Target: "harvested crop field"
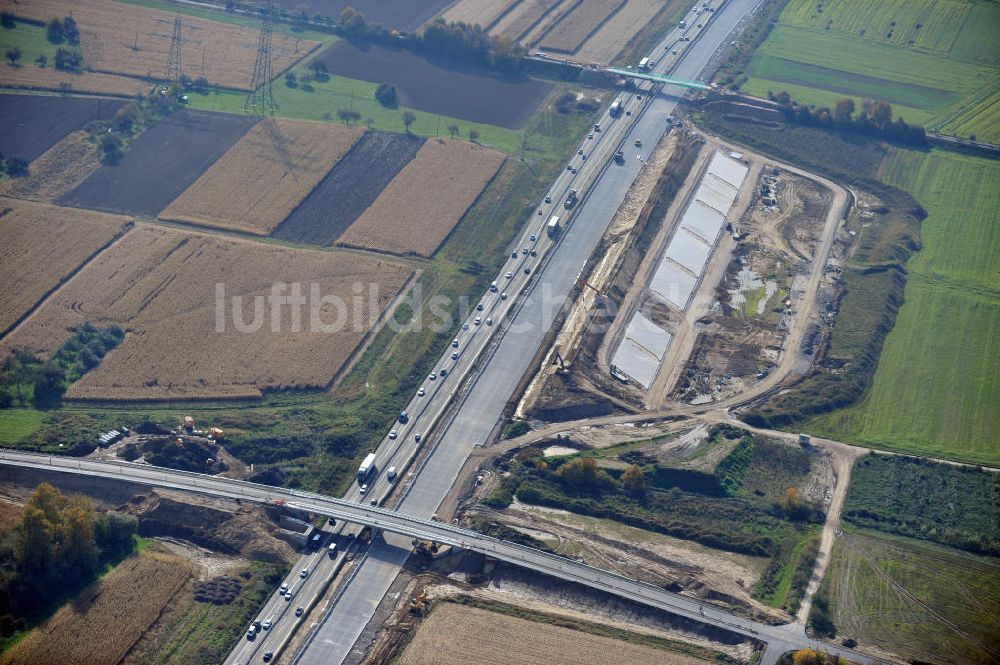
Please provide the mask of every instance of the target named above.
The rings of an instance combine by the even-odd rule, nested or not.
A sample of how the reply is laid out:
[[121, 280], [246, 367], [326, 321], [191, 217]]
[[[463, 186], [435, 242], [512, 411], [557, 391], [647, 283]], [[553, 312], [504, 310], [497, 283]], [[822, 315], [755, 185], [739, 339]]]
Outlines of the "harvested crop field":
[[123, 102], [116, 100], [104, 100], [92, 98], [57, 97], [52, 96], [5, 94], [0, 99], [0, 152], [5, 158], [18, 157], [32, 162], [69, 133], [79, 129], [92, 120], [112, 118]]
[[226, 114], [179, 110], [144, 132], [133, 141], [117, 165], [104, 165], [77, 187], [59, 200], [60, 204], [154, 217], [193, 183], [257, 122], [256, 118]]
[[520, 76], [496, 74], [473, 68], [460, 68], [455, 63], [433, 60], [405, 51], [374, 45], [363, 46], [344, 40], [335, 44], [323, 54], [322, 58], [332, 74], [379, 83], [388, 83], [397, 87], [399, 105], [469, 121], [489, 124], [512, 129], [520, 128], [552, 88], [552, 84]]
[[87, 131], [80, 130], [71, 133], [55, 144], [44, 154], [31, 162], [28, 175], [15, 178], [8, 178], [0, 181], [0, 196], [10, 197], [51, 203], [73, 189], [101, 166], [96, 148]]
[[0, 237], [4, 238], [0, 250], [0, 338], [50, 292], [72, 275], [87, 261], [122, 233], [130, 220], [126, 218], [88, 211], [0, 198]]
[[[447, 22], [460, 22], [472, 25], [478, 25], [485, 29], [489, 28], [513, 7], [519, 4], [520, 0], [461, 0], [441, 15]], [[553, 2], [557, 0], [544, 0]]]
[[[69, 329], [88, 320], [98, 326], [115, 323], [127, 331], [126, 339], [103, 359], [100, 365], [70, 387], [68, 398], [122, 400], [225, 397], [257, 397], [266, 388], [305, 387], [322, 388], [330, 383], [409, 279], [411, 269], [360, 255], [293, 249], [141, 223], [84, 268], [0, 343], [0, 352], [21, 346], [48, 356], [70, 337]], [[289, 305], [272, 304], [273, 284], [299, 284], [302, 296], [310, 301], [300, 308], [297, 322]], [[216, 284], [224, 285], [224, 293], [218, 293]], [[290, 288], [277, 295], [295, 293]]]
[[257, 124], [217, 162], [177, 199], [160, 214], [162, 219], [234, 229], [262, 235], [270, 234], [305, 198], [357, 141], [364, 132], [364, 128], [325, 123], [267, 119]]
[[[80, 44], [86, 67], [95, 72], [126, 74], [138, 77], [162, 78], [168, 58], [174, 14], [137, 5], [104, 0], [76, 0], [72, 4], [72, 13], [81, 33]], [[193, 79], [204, 76], [213, 84], [229, 88], [248, 89], [257, 52], [258, 32], [257, 28], [184, 16], [182, 36], [193, 41], [185, 49], [192, 54], [184, 62], [184, 73]], [[61, 0], [32, 0], [28, 2], [0, 1], [0, 10], [12, 13], [19, 18], [46, 23], [53, 18], [69, 15], [69, 5]], [[318, 42], [300, 39], [276, 33], [272, 37], [273, 72], [278, 75], [318, 46]]]
[[38, 89], [65, 92], [84, 92], [126, 96], [149, 93], [152, 84], [141, 79], [113, 74], [90, 72], [69, 72], [51, 67], [24, 66], [14, 67], [3, 61], [0, 65], [0, 86], [21, 89]]
[[622, 8], [626, 0], [583, 0], [570, 12], [550, 31], [543, 38], [541, 42], [542, 48], [563, 53], [575, 53], [580, 47], [601, 25]]
[[106, 577], [83, 590], [73, 602], [68, 603], [0, 658], [1, 664], [28, 663], [35, 665], [64, 665], [68, 663], [85, 663], [89, 665], [115, 665], [158, 617], [163, 608], [191, 575], [190, 568], [183, 558], [150, 552], [143, 552], [124, 561]]
[[404, 135], [384, 132], [368, 132], [359, 140], [345, 157], [328, 173], [326, 177], [275, 231], [274, 237], [294, 242], [322, 245], [330, 245], [372, 204], [395, 177], [415, 156], [423, 143], [422, 139]]
[[543, 18], [548, 18], [551, 25], [558, 18], [561, 12], [555, 7], [565, 10], [561, 5], [565, 4], [564, 0], [522, 0], [496, 23], [494, 31], [516, 41], [524, 37], [526, 33], [539, 24]]
[[311, 16], [316, 13], [339, 20], [342, 10], [351, 7], [363, 14], [369, 22], [382, 24], [402, 30], [413, 30], [431, 18], [449, 4], [450, 0], [278, 0], [277, 4], [293, 10], [305, 6]]
[[503, 154], [471, 143], [441, 139], [429, 139], [417, 154], [415, 159], [403, 169], [378, 198], [339, 239], [339, 244], [397, 254], [416, 254], [429, 257], [444, 240], [496, 173], [505, 158]]
[[665, 3], [661, 0], [628, 0], [624, 6], [608, 20], [602, 24], [592, 36], [583, 43], [574, 55], [575, 60], [585, 63], [611, 63], [619, 53], [629, 46], [630, 40], [636, 36], [659, 15], [665, 13], [669, 16], [679, 10], [682, 4], [679, 0], [671, 0]]
[[695, 665], [707, 662], [688, 655], [544, 623], [537, 622], [477, 608], [442, 601], [422, 623], [399, 661], [400, 665], [463, 665], [467, 663], [517, 663], [521, 665], [576, 665], [581, 662], [582, 654], [600, 654], [600, 662], [636, 665]]

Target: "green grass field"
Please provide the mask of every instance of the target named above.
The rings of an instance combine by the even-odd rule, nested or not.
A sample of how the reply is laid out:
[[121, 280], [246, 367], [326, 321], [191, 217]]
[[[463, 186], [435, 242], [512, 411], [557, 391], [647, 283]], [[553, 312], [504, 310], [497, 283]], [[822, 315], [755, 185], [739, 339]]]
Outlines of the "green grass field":
[[947, 4], [928, 0], [892, 0], [877, 3], [849, 0], [833, 4], [812, 0], [792, 0], [782, 13], [779, 22], [751, 60], [744, 92], [765, 97], [768, 91], [786, 90], [801, 102], [828, 106], [843, 96], [888, 100], [907, 121], [925, 124], [930, 130], [965, 137], [974, 135], [981, 140], [1000, 142], [1000, 30], [1000, 4], [958, 0]]
[[1000, 632], [1000, 561], [902, 537], [887, 536], [871, 531], [848, 528], [836, 542], [830, 568], [821, 593], [829, 599], [832, 619], [837, 629], [838, 640], [849, 637], [890, 650], [905, 660], [939, 663], [995, 663], [1000, 657], [996, 637]]
[[[490, 125], [469, 122], [413, 109], [384, 107], [377, 102], [374, 95], [378, 84], [331, 75], [326, 82], [311, 81], [312, 91], [307, 91], [300, 85], [294, 88], [287, 86], [285, 79], [280, 77], [274, 81], [273, 88], [278, 116], [343, 123], [337, 116], [340, 109], [361, 112], [361, 122], [374, 129], [398, 132], [404, 132], [403, 111], [412, 111], [416, 118], [410, 129], [412, 133], [421, 136], [448, 136], [447, 127], [454, 124], [459, 126], [462, 137], [467, 138], [469, 130], [473, 128], [480, 132], [479, 142], [509, 153], [517, 152], [522, 146], [524, 132]], [[240, 92], [214, 91], [207, 94], [194, 93], [190, 95], [190, 107], [199, 109], [243, 114], [246, 95]], [[300, 80], [309, 70], [303, 64], [292, 70]]]
[[41, 426], [45, 412], [33, 409], [2, 409], [0, 413], [0, 445], [7, 445], [12, 444], [34, 432]]
[[829, 436], [905, 452], [993, 465], [1000, 464], [1000, 347], [1000, 226], [996, 222], [996, 212], [1000, 207], [1000, 162], [940, 151], [922, 152], [895, 150], [888, 155], [882, 173], [886, 181], [912, 193], [929, 212], [921, 228], [923, 247], [907, 264], [909, 274], [904, 301], [894, 327], [886, 340], [872, 387], [861, 404], [814, 420], [811, 426]]

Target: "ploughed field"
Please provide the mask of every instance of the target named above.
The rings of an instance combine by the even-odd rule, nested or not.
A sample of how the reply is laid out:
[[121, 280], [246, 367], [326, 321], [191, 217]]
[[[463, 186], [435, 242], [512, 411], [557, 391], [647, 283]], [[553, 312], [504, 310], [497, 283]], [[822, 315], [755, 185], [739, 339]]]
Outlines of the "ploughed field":
[[[0, 343], [0, 354], [22, 346], [45, 356], [53, 353], [71, 336], [71, 329], [87, 321], [98, 326], [114, 323], [126, 330], [126, 338], [96, 368], [68, 389], [67, 398], [124, 400], [259, 396], [265, 388], [324, 388], [336, 377], [413, 273], [400, 265], [359, 255], [292, 249], [139, 223], [44, 302], [35, 313]], [[294, 310], [269, 299], [275, 283], [298, 283], [308, 303]]]
[[[168, 58], [175, 15], [164, 11], [108, 0], [75, 0], [71, 6], [63, 0], [32, 0], [28, 2], [0, 1], [0, 10], [29, 21], [46, 23], [53, 18], [63, 18], [72, 13], [80, 31], [80, 45], [86, 67], [93, 71], [148, 78], [162, 78]], [[184, 73], [193, 79], [204, 76], [210, 83], [229, 88], [248, 89], [257, 53], [258, 29], [252, 26], [243, 26], [183, 16], [182, 38], [192, 41], [183, 49], [190, 54], [184, 62]], [[278, 75], [318, 46], [317, 42], [275, 33], [272, 37], [273, 71]], [[25, 62], [24, 71], [43, 70]]]
[[0, 100], [0, 153], [6, 158], [20, 158], [32, 161], [44, 153], [66, 135], [94, 120], [110, 120], [123, 103], [119, 100], [31, 95], [4, 95]]
[[307, 244], [330, 245], [376, 200], [381, 192], [414, 157], [423, 143], [422, 139], [393, 133], [371, 131], [366, 133], [276, 230], [274, 236], [280, 239]]
[[0, 202], [0, 235], [3, 239], [0, 249], [0, 336], [5, 334], [49, 293], [71, 276], [86, 262], [124, 231], [129, 222], [127, 218], [100, 213], [2, 198]]
[[360, 45], [344, 40], [327, 49], [321, 57], [332, 74], [379, 83], [388, 83], [396, 86], [399, 105], [436, 114], [513, 129], [520, 128], [552, 88], [552, 84], [520, 76], [496, 74], [477, 69], [456, 67], [455, 63], [432, 60], [403, 50], [376, 45]]
[[347, 230], [339, 239], [338, 244], [398, 254], [416, 254], [429, 257], [438, 248], [496, 173], [504, 160], [504, 154], [468, 142], [440, 139], [428, 139], [412, 161], [408, 164], [373, 203]]
[[268, 119], [257, 124], [189, 188], [159, 215], [163, 219], [239, 230], [262, 235], [270, 234], [301, 202], [351, 148], [363, 133], [363, 128], [321, 123]]
[[175, 112], [138, 136], [128, 148], [119, 163], [101, 167], [77, 187], [59, 200], [59, 204], [154, 217], [193, 183], [257, 122], [256, 118], [242, 116], [183, 110]]

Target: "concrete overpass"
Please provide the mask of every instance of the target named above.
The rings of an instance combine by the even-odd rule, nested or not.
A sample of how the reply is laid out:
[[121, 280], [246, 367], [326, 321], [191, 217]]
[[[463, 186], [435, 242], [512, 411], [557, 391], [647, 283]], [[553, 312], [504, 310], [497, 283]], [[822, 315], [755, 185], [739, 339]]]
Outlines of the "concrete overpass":
[[802, 648], [818, 648], [866, 665], [871, 661], [868, 657], [837, 646], [808, 638], [799, 625], [771, 626], [740, 617], [698, 600], [569, 559], [451, 525], [346, 500], [305, 492], [256, 484], [237, 480], [138, 464], [96, 461], [16, 451], [1, 451], [0, 465], [50, 470], [55, 472], [97, 477], [263, 504], [278, 504], [346, 521], [369, 525], [379, 530], [432, 541], [472, 551], [540, 573], [578, 584], [726, 630], [768, 644], [763, 663], [773, 663], [785, 651]]

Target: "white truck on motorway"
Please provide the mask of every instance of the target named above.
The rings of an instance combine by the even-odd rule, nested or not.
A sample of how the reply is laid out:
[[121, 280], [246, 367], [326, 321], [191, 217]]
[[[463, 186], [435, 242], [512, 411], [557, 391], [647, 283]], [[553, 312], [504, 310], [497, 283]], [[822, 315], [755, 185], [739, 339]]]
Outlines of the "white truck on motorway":
[[617, 99], [613, 101], [609, 109], [609, 113], [611, 117], [616, 117], [620, 115], [623, 109], [623, 105], [621, 99]]
[[561, 229], [560, 224], [560, 220], [559, 216], [553, 215], [549, 220], [546, 226], [546, 231], [549, 238], [555, 238], [559, 233]]
[[369, 453], [364, 459], [359, 468], [357, 476], [360, 484], [366, 483], [377, 471], [376, 462], [376, 457], [374, 453]]

